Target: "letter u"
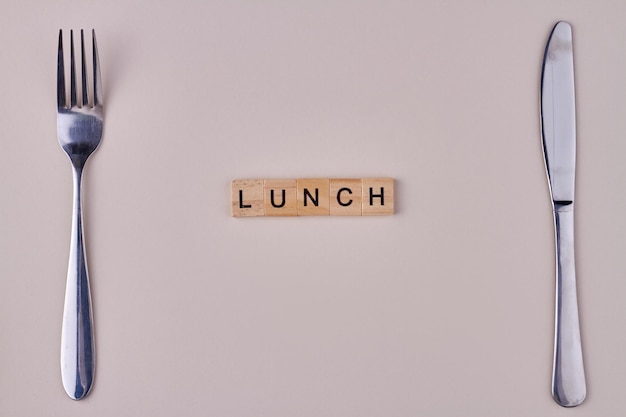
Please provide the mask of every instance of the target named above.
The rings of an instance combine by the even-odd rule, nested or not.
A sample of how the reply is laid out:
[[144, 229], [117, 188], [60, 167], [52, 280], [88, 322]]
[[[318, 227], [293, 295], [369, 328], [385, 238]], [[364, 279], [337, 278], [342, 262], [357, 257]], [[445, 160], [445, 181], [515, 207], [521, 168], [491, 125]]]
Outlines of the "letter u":
[[281, 208], [285, 206], [286, 200], [286, 190], [284, 189], [281, 190], [282, 195], [282, 199], [281, 203], [277, 205], [275, 202], [274, 193], [275, 189], [271, 189], [273, 190], [270, 190], [270, 199], [271, 205], [275, 208]]

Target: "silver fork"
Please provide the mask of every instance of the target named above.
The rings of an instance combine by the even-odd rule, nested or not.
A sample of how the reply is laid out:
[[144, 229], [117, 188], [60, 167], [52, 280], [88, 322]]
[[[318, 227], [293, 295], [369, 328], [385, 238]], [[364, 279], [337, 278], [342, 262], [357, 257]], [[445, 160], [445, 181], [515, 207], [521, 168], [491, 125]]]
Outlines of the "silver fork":
[[82, 175], [86, 161], [100, 143], [103, 129], [103, 96], [98, 55], [94, 30], [92, 31], [93, 65], [93, 94], [91, 102], [89, 100], [84, 39], [81, 29], [81, 58], [82, 98], [78, 100], [77, 95], [73, 32], [70, 31], [71, 52], [69, 105], [67, 99], [63, 53], [62, 30], [59, 34], [57, 80], [57, 131], [60, 144], [72, 163], [73, 171], [73, 213], [70, 250], [62, 330], [61, 353], [61, 369], [63, 385], [67, 394], [74, 400], [80, 400], [88, 394], [93, 384], [95, 368], [95, 350], [91, 300], [83, 234], [81, 200], [81, 187]]

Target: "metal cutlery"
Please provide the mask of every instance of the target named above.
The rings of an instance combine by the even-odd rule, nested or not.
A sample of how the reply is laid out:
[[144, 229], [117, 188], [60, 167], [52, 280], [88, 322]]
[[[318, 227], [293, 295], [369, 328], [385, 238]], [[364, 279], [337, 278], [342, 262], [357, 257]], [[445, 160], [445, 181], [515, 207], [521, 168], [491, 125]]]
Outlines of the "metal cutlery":
[[[65, 73], [62, 30], [59, 34], [57, 76], [57, 130], [59, 143], [71, 161], [73, 170], [73, 206], [71, 240], [63, 319], [61, 349], [61, 369], [63, 385], [67, 394], [74, 400], [80, 400], [88, 394], [93, 384], [95, 368], [95, 349], [91, 299], [83, 233], [81, 197], [82, 198], [82, 176], [86, 161], [100, 143], [103, 129], [103, 96], [98, 55], [94, 30], [92, 33], [92, 88], [88, 87], [88, 81], [84, 37], [81, 29], [81, 94], [79, 99], [76, 81], [76, 63], [74, 49], [73, 31], [70, 31], [70, 80], [69, 103], [65, 83]], [[88, 95], [92, 92], [91, 101]]]
[[558, 22], [553, 29], [546, 46], [541, 81], [541, 122], [542, 142], [554, 216], [556, 252], [556, 290], [555, 333], [552, 390], [553, 399], [562, 406], [571, 407], [581, 404], [586, 397], [586, 386], [581, 343], [576, 286], [574, 234], [574, 199], [575, 183], [576, 137], [573, 49], [571, 26], [565, 22]]

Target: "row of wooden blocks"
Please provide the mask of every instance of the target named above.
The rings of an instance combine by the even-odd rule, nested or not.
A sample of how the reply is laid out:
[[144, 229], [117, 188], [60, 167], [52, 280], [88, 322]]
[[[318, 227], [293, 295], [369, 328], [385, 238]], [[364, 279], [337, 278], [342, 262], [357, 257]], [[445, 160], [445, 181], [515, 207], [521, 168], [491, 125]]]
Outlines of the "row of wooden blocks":
[[353, 216], [390, 215], [394, 213], [394, 179], [389, 178], [338, 179], [332, 178], [310, 178], [306, 179], [237, 179], [232, 181], [232, 217], [278, 216]]

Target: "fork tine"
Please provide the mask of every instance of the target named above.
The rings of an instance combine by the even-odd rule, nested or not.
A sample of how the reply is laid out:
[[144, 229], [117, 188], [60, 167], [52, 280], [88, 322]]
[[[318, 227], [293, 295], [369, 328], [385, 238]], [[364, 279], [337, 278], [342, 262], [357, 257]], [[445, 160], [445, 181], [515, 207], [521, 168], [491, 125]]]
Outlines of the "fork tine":
[[74, 39], [73, 41], [73, 30], [70, 30], [70, 57], [71, 61], [70, 66], [70, 107], [75, 107], [77, 104], [76, 75], [75, 66]]
[[82, 86], [82, 106], [88, 106], [89, 104], [87, 85], [87, 76], [85, 54], [85, 50], [83, 30], [81, 28], [81, 60], [82, 66], [81, 64]]
[[103, 105], [103, 94], [100, 70], [99, 58], [96, 40], [95, 30], [92, 29], [92, 38], [93, 60], [93, 79], [94, 99], [93, 101], [94, 107]]
[[59, 31], [58, 52], [57, 77], [57, 102], [58, 108], [62, 108], [66, 107], [66, 100], [65, 79], [64, 64], [63, 53], [62, 30]]

